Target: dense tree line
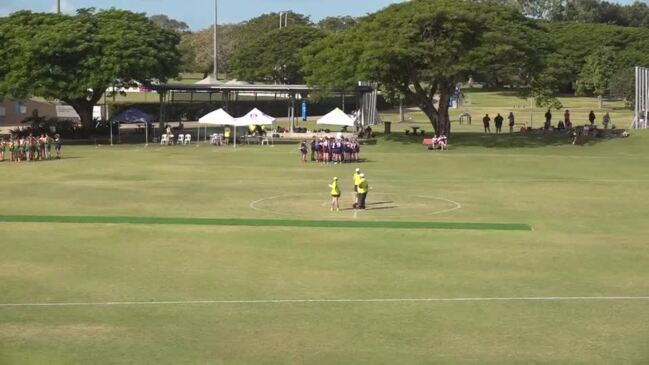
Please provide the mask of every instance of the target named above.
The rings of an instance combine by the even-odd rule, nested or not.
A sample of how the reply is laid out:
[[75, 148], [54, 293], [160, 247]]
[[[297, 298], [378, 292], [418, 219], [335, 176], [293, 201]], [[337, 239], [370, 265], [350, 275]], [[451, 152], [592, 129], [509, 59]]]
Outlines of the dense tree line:
[[[259, 44], [259, 39], [268, 37], [268, 33], [279, 30], [279, 13], [273, 12], [256, 17], [244, 22], [233, 24], [217, 25], [217, 49], [218, 69], [222, 72], [234, 77], [244, 77], [249, 75], [248, 71], [231, 73], [233, 60], [239, 51], [239, 59], [250, 50], [239, 50], [248, 47], [256, 47], [255, 43]], [[180, 47], [183, 53], [183, 67], [186, 72], [196, 72], [206, 74], [213, 70], [213, 27], [194, 32], [182, 34]], [[287, 15], [288, 22], [287, 27], [289, 29], [295, 26], [302, 27], [309, 27], [320, 30], [324, 33], [333, 33], [350, 28], [356, 24], [357, 19], [349, 16], [327, 17], [316, 23], [312, 22], [308, 16], [290, 11]], [[282, 44], [289, 47], [295, 53], [297, 48], [291, 43]], [[274, 78], [269, 74], [258, 81]], [[304, 43], [298, 42], [299, 46]], [[309, 32], [308, 36], [314, 33]]]
[[[624, 5], [597, 0], [474, 0], [489, 6], [497, 3], [515, 8], [524, 15], [536, 20], [550, 35], [552, 44], [539, 44], [546, 54], [546, 72], [537, 78], [538, 87], [545, 90], [540, 96], [555, 92], [600, 95], [629, 96], [630, 75], [633, 66], [647, 64], [642, 51], [649, 26], [649, 6], [639, 2], [629, 5]], [[269, 81], [278, 82], [282, 80], [303, 81], [298, 68], [293, 67], [290, 76], [278, 76], [278, 71], [286, 65], [299, 62], [297, 55], [305, 45], [325, 34], [334, 35], [350, 30], [367, 19], [348, 17], [328, 17], [315, 24], [307, 16], [290, 12], [289, 17], [289, 27], [298, 26], [303, 30], [309, 27], [323, 32], [295, 31], [285, 37], [278, 37], [278, 13], [266, 14], [238, 24], [220, 25], [218, 29], [219, 38], [218, 49], [219, 70], [232, 76], [253, 81]], [[207, 73], [212, 70], [212, 28], [192, 33], [185, 32], [181, 25], [174, 27], [182, 34], [181, 47], [185, 71]], [[489, 87], [528, 87], [530, 81], [516, 69], [511, 66], [509, 71], [502, 69], [496, 74], [487, 68], [476, 68], [471, 77]], [[250, 60], [250, 55], [258, 53], [265, 51], [263, 59]], [[274, 49], [274, 56], [269, 56], [266, 48]], [[511, 57], [503, 51], [502, 57]], [[162, 24], [175, 23], [165, 20]], [[285, 58], [290, 55], [290, 62]]]
[[83, 125], [92, 125], [92, 110], [110, 86], [130, 86], [138, 83], [146, 85], [156, 82], [163, 82], [177, 75], [180, 69], [180, 54], [177, 48], [179, 37], [176, 33], [162, 28], [142, 14], [116, 9], [97, 11], [93, 9], [81, 9], [74, 15], [69, 15], [20, 11], [0, 20], [0, 97], [24, 98], [34, 96], [61, 100], [73, 107], [80, 116]]
[[555, 21], [570, 21], [586, 23], [601, 23], [635, 27], [649, 27], [649, 7], [646, 2], [636, 1], [630, 5], [620, 4], [615, 2], [598, 0], [497, 0], [498, 3], [517, 7], [524, 14], [534, 18]]
[[[287, 24], [280, 29], [278, 13], [265, 14], [241, 23], [218, 25], [218, 69], [229, 77], [259, 82], [318, 84], [324, 89], [353, 89], [359, 80], [373, 81], [393, 100], [400, 99], [418, 105], [430, 119], [436, 131], [448, 131], [448, 98], [457, 84], [472, 78], [489, 86], [515, 88], [535, 97], [539, 105], [558, 107], [556, 96], [560, 93], [629, 97], [633, 94], [633, 65], [648, 65], [649, 27], [644, 26], [648, 6], [638, 3], [626, 6], [595, 0], [413, 0], [392, 5], [362, 18], [329, 17], [315, 23], [307, 16], [289, 11]], [[207, 73], [212, 71], [213, 27], [192, 33], [186, 23], [161, 15], [151, 16], [114, 9], [101, 11], [82, 9], [75, 16], [20, 12], [0, 20], [0, 96], [24, 97], [33, 95], [60, 99], [72, 105], [87, 124], [93, 106], [108, 86], [140, 82], [165, 81], [181, 71]]]

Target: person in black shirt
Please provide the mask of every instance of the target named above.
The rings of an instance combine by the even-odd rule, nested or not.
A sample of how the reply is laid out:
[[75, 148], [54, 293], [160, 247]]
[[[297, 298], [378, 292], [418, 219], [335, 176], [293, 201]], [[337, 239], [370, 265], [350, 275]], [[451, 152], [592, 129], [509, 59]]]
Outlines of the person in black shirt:
[[591, 110], [588, 117], [590, 124], [593, 125], [596, 119], [596, 117], [594, 111]]
[[484, 129], [485, 133], [490, 133], [490, 123], [491, 119], [487, 113], [483, 119], [483, 121]]
[[545, 114], [545, 123], [544, 127], [546, 130], [550, 129], [551, 126], [552, 114], [550, 109], [549, 108]]
[[503, 123], [504, 118], [498, 113], [494, 120], [496, 128], [496, 133], [501, 133], [501, 131]]

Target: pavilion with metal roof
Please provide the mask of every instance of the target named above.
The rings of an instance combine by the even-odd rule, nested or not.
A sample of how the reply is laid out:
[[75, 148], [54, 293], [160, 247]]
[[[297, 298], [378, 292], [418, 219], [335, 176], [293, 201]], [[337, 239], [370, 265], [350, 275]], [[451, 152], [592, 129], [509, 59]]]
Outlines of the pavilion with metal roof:
[[[276, 100], [280, 98], [287, 102], [287, 116], [290, 122], [291, 130], [295, 124], [296, 117], [296, 107], [298, 100], [305, 99], [319, 90], [317, 87], [306, 85], [260, 84], [253, 84], [235, 80], [226, 83], [214, 83], [178, 84], [172, 83], [153, 85], [152, 89], [156, 90], [160, 98], [160, 122], [162, 126], [168, 122], [166, 112], [168, 105], [177, 102], [191, 103], [195, 102], [210, 103], [220, 103], [224, 109], [230, 111], [237, 102], [241, 96], [245, 96], [257, 103], [258, 97], [266, 97], [273, 96]], [[379, 117], [376, 103], [377, 89], [368, 83], [359, 82], [355, 90], [347, 91], [336, 91], [328, 94], [341, 96], [343, 105], [345, 101], [345, 96], [355, 98], [354, 102], [358, 104], [358, 119], [361, 126], [379, 123]]]

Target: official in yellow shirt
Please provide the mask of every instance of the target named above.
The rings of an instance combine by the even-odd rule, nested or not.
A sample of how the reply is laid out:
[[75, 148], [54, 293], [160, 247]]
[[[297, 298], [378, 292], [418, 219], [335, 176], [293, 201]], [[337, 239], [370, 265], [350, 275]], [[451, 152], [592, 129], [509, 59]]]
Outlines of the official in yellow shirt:
[[338, 182], [338, 178], [334, 177], [332, 182], [333, 183], [329, 184], [331, 197], [332, 197], [331, 202], [331, 211], [333, 211], [335, 206], [337, 212], [338, 210], [339, 212], [339, 198], [341, 194], [340, 187], [339, 189]]
[[356, 168], [355, 172], [353, 175], [354, 189], [354, 193], [353, 197], [354, 201], [353, 207], [356, 208], [358, 205], [358, 184], [361, 178], [360, 176], [361, 174], [360, 168]]
[[360, 209], [366, 209], [365, 203], [366, 201], [367, 194], [369, 189], [369, 185], [363, 173], [360, 174], [360, 179], [358, 185], [358, 203], [357, 208]]
[[231, 136], [231, 131], [230, 127], [225, 127], [223, 136], [226, 144], [228, 144], [230, 140]]

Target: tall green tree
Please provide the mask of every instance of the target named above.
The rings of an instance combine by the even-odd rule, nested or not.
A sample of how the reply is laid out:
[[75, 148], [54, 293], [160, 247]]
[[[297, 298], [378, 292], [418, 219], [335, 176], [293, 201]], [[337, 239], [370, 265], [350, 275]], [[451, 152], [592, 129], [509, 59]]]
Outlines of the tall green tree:
[[[220, 72], [229, 73], [233, 56], [238, 49], [250, 43], [255, 42], [259, 37], [279, 28], [279, 13], [267, 13], [243, 22], [234, 24], [220, 24], [217, 28], [217, 42], [218, 68]], [[212, 72], [213, 66], [213, 26], [193, 33], [183, 34], [180, 47], [183, 53], [183, 71], [192, 72], [201, 72], [205, 74]], [[295, 26], [311, 26], [312, 24], [308, 16], [290, 11], [287, 16], [288, 20], [288, 28]]]
[[348, 29], [354, 26], [359, 21], [355, 18], [350, 16], [332, 16], [324, 18], [317, 23], [318, 28], [328, 32], [336, 32]]
[[299, 57], [300, 51], [315, 41], [324, 38], [326, 33], [316, 28], [309, 26], [299, 26], [295, 25], [287, 28], [277, 29], [266, 33], [252, 42], [241, 46], [232, 59], [232, 72], [240, 79], [251, 81], [262, 81], [286, 84], [293, 84], [305, 82], [301, 69], [303, 60]]
[[[561, 92], [574, 92], [577, 88], [577, 83], [581, 75], [585, 76], [590, 72], [583, 72], [586, 63], [590, 59], [589, 69], [593, 69], [593, 63], [599, 62], [599, 57], [614, 57], [614, 71], [645, 65], [647, 57], [646, 47], [649, 46], [649, 29], [601, 24], [570, 22], [548, 22], [543, 25], [551, 34], [556, 48], [548, 54], [548, 66], [544, 71], [547, 76], [559, 80]], [[593, 93], [595, 89], [586, 86], [583, 82], [580, 92]], [[609, 61], [609, 70], [606, 74], [611, 75]], [[606, 50], [607, 54], [602, 54], [602, 50]], [[599, 56], [592, 56], [596, 52]]]
[[0, 94], [18, 98], [33, 96], [62, 100], [74, 108], [80, 116], [83, 125], [92, 125], [92, 108], [101, 98], [108, 87], [128, 85], [137, 82], [147, 85], [155, 81], [165, 82], [168, 78], [177, 76], [180, 58], [177, 48], [179, 37], [176, 33], [160, 28], [144, 15], [116, 9], [104, 10], [96, 12], [92, 9], [83, 9], [73, 16], [23, 11], [15, 13], [0, 22]]
[[185, 33], [189, 32], [189, 27], [187, 23], [175, 19], [169, 18], [167, 15], [161, 14], [155, 15], [148, 17], [152, 22], [164, 29], [170, 30], [179, 33]]
[[492, 2], [477, 2], [446, 0], [416, 0], [404, 3], [395, 4], [360, 21], [357, 26], [348, 31], [336, 33], [308, 47], [304, 52], [306, 80], [325, 89], [347, 89], [352, 87], [360, 80], [377, 81], [388, 94], [402, 95], [416, 103], [429, 119], [436, 133], [450, 133], [449, 106], [450, 98], [457, 84], [465, 81], [476, 72], [499, 74], [516, 70], [520, 77], [530, 83], [543, 66], [543, 56], [539, 49], [548, 43], [545, 33], [513, 7], [498, 5]]
[[610, 82], [617, 69], [615, 50], [611, 47], [600, 47], [594, 51], [586, 58], [585, 63], [582, 68], [576, 83], [576, 93], [579, 95], [590, 95], [603, 96], [610, 92]]

